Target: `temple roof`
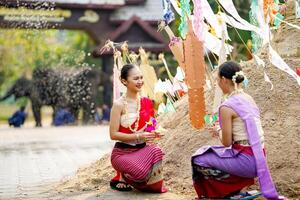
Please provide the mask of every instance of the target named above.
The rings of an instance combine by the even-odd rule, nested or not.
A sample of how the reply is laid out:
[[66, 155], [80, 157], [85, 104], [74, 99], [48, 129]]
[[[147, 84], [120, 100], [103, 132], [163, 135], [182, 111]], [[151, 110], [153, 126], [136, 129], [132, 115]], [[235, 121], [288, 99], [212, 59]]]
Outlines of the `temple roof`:
[[163, 15], [163, 11], [162, 4], [160, 0], [145, 0], [147, 1], [143, 4], [139, 5], [125, 6], [117, 10], [112, 14], [110, 19], [114, 21], [124, 21], [129, 19], [133, 16], [135, 15], [146, 21], [156, 21], [161, 20]]
[[49, 2], [53, 6], [55, 5], [62, 8], [70, 8], [93, 9], [106, 9], [113, 10], [109, 19], [115, 22], [120, 22], [128, 20], [135, 15], [139, 17], [145, 21], [156, 22], [162, 19], [162, 12], [163, 10], [161, 0], [4, 0], [0, 1], [0, 5], [18, 7], [18, 6], [35, 7], [39, 8], [45, 6], [49, 5]]
[[[115, 30], [109, 35], [109, 39], [115, 42], [120, 43], [127, 41], [131, 51], [137, 51], [142, 46], [145, 50], [154, 52], [169, 51], [168, 45], [166, 44], [164, 39], [162, 35], [155, 30], [150, 24], [144, 21], [138, 16], [134, 15], [130, 19], [125, 21]], [[96, 56], [100, 56], [100, 48], [104, 46], [103, 42], [94, 50], [93, 55]], [[105, 51], [104, 54], [111, 54], [113, 51]]]

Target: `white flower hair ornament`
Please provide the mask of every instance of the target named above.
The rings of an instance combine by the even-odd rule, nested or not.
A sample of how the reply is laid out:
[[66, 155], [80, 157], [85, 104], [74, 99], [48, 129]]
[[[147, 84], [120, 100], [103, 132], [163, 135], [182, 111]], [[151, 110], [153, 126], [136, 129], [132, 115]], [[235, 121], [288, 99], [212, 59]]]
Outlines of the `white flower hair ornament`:
[[246, 78], [244, 73], [242, 72], [244, 71], [238, 71], [234, 74], [236, 75], [233, 75], [232, 80], [235, 84], [236, 83], [236, 79], [239, 75], [244, 77], [244, 80]]
[[236, 80], [239, 75], [245, 78], [243, 79], [246, 80], [247, 79], [243, 71], [237, 71], [237, 73], [236, 71], [234, 76], [233, 74], [232, 80], [234, 84], [236, 89], [237, 89], [237, 85]]

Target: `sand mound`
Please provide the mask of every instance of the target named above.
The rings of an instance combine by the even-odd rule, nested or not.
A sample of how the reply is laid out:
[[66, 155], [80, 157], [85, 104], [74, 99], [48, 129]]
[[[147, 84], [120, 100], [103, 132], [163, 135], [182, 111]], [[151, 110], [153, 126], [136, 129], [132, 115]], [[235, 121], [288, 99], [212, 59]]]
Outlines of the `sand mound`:
[[[294, 80], [282, 72], [272, 67], [267, 67], [267, 71], [272, 79], [274, 85], [274, 89], [270, 91], [270, 85], [264, 82], [262, 70], [257, 68], [254, 63], [250, 62], [242, 63], [249, 77], [250, 85], [246, 91], [253, 96], [261, 109], [262, 115], [262, 121], [265, 132], [266, 142], [266, 148], [268, 156], [268, 163], [274, 180], [281, 194], [294, 198], [300, 197], [300, 128], [299, 124], [300, 120], [300, 89]], [[203, 130], [196, 130], [189, 124], [188, 113], [187, 97], [185, 97], [176, 104], [176, 113], [169, 113], [164, 115], [159, 118], [162, 125], [169, 130], [165, 137], [160, 141], [160, 145], [164, 150], [165, 154], [164, 165], [164, 169], [166, 184], [172, 191], [177, 193], [194, 195], [191, 178], [190, 156], [201, 146], [207, 144], [219, 144], [217, 140], [210, 137], [207, 131]], [[85, 190], [106, 189], [109, 181], [114, 173], [110, 165], [110, 159], [108, 154], [101, 159], [87, 168], [80, 170], [75, 178], [71, 179], [60, 185], [59, 189], [80, 190]], [[287, 64], [299, 63], [299, 59], [293, 59]]]
[[[266, 71], [274, 85], [274, 89], [270, 91], [270, 85], [264, 81], [263, 70], [257, 67], [253, 61], [243, 62], [241, 64], [250, 81], [249, 87], [245, 91], [253, 96], [261, 110], [263, 127], [265, 132], [266, 146], [268, 162], [271, 173], [280, 193], [292, 199], [297, 199], [300, 195], [300, 89], [296, 81], [286, 74], [268, 63], [266, 51], [262, 50], [259, 55], [266, 61]], [[192, 185], [191, 174], [190, 157], [200, 146], [210, 144], [219, 144], [219, 142], [211, 137], [206, 130], [197, 130], [191, 127], [188, 117], [188, 109], [187, 96], [176, 103], [176, 113], [169, 113], [159, 117], [160, 122], [168, 131], [164, 138], [160, 141], [160, 145], [163, 149], [165, 153], [164, 166], [164, 173], [167, 186], [172, 192], [195, 196]], [[76, 177], [61, 184], [58, 188], [60, 190], [104, 190], [108, 187], [108, 182], [114, 173], [110, 165], [110, 160], [109, 155], [107, 155], [87, 168], [79, 170]], [[284, 59], [292, 68], [299, 67], [300, 59], [297, 55], [297, 49], [300, 45], [299, 31], [283, 26], [276, 36], [273, 45], [274, 49], [280, 52]], [[288, 54], [281, 53], [283, 46], [288, 50]], [[295, 35], [289, 41], [285, 40], [288, 36]]]

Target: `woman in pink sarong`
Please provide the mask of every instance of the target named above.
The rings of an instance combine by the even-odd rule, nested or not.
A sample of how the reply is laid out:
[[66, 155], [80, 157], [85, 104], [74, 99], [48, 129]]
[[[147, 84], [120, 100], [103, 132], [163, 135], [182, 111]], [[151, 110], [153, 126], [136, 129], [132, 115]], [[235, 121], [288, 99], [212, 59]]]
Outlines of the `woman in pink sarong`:
[[149, 127], [149, 123], [154, 117], [154, 111], [152, 101], [145, 97], [140, 98], [139, 94], [143, 85], [143, 76], [139, 68], [133, 65], [127, 64], [122, 67], [121, 72], [121, 81], [127, 88], [127, 92], [120, 98], [114, 102], [111, 112], [110, 123], [110, 138], [117, 141], [113, 149], [111, 156], [111, 161], [113, 168], [117, 171], [117, 175], [111, 180], [110, 184], [111, 188], [121, 191], [128, 191], [133, 188], [143, 191], [162, 193], [168, 191], [163, 187], [162, 164], [163, 153], [160, 148], [153, 143], [153, 140], [160, 134], [154, 131], [150, 132], [145, 132]]

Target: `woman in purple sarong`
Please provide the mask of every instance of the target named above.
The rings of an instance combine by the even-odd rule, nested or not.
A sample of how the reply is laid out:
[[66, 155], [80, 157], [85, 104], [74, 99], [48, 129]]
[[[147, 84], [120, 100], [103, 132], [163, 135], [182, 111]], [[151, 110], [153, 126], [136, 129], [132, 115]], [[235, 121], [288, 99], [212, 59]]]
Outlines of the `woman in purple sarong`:
[[258, 177], [263, 196], [268, 199], [282, 199], [278, 195], [269, 172], [265, 157], [264, 146], [264, 134], [261, 123], [259, 110], [253, 98], [242, 90], [241, 85], [245, 78], [241, 68], [236, 62], [230, 61], [224, 63], [219, 67], [218, 84], [227, 98], [219, 108], [219, 120], [220, 126], [216, 126], [209, 128], [209, 132], [220, 137], [222, 146], [205, 146], [196, 151], [192, 157], [193, 179], [194, 187], [199, 198], [226, 198], [238, 193], [244, 188], [254, 184], [254, 178]]

